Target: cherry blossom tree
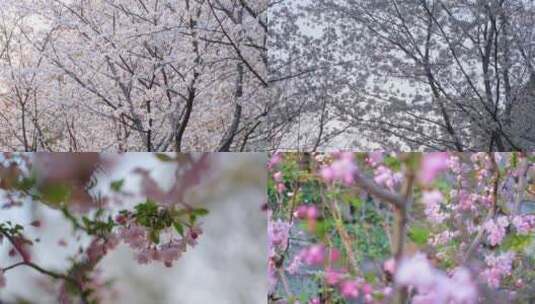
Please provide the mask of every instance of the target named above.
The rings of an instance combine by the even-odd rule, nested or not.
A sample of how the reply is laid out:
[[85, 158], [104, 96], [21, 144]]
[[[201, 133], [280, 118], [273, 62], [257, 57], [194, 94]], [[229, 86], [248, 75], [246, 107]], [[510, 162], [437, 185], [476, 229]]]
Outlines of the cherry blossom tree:
[[329, 154], [284, 153], [274, 154], [269, 165], [271, 175], [268, 188], [270, 217], [268, 229], [269, 249], [270, 303], [526, 303], [533, 300], [535, 208], [533, 187], [534, 159], [532, 153], [460, 153], [456, 152], [400, 153], [371, 152], [367, 153], [336, 152]]
[[4, 1], [2, 49], [3, 75], [0, 83], [3, 89], [2, 100], [11, 113], [3, 118], [8, 141], [4, 144], [12, 149], [39, 150], [107, 150], [178, 151], [187, 150], [220, 151], [259, 149], [265, 147], [263, 130], [265, 117], [270, 109], [266, 70], [267, 59], [266, 36], [266, 3], [262, 1], [207, 0], [203, 1], [180, 0], [170, 1], [149, 0], [129, 1]]
[[[280, 107], [280, 111], [274, 111], [273, 123], [281, 129], [274, 141], [284, 148], [315, 149], [332, 145], [365, 150], [375, 146], [383, 149], [481, 151], [529, 150], [533, 145], [533, 104], [535, 72], [533, 67], [534, 25], [534, 9], [532, 1], [462, 1], [418, 0], [410, 1], [324, 0], [314, 1], [303, 0], [299, 1], [273, 1], [270, 22], [270, 79], [278, 90], [274, 95]], [[337, 136], [342, 137], [338, 142], [332, 139]]]

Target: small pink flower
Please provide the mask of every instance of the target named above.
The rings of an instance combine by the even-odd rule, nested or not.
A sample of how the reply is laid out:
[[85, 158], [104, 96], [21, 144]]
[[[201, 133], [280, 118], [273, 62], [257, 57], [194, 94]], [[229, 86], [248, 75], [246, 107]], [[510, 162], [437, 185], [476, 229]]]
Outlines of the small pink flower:
[[345, 281], [341, 283], [340, 288], [340, 292], [343, 297], [349, 299], [354, 299], [358, 298], [359, 294], [358, 287], [358, 283], [355, 281]]
[[440, 173], [445, 170], [449, 167], [448, 161], [449, 157], [447, 152], [431, 152], [424, 154], [419, 174], [420, 181], [424, 184], [430, 184], [436, 177]]
[[368, 295], [372, 294], [373, 290], [373, 288], [370, 284], [366, 283], [362, 286], [362, 290], [364, 294]]
[[505, 237], [507, 224], [503, 219], [504, 218], [500, 218], [500, 219], [496, 221], [492, 219], [490, 219], [486, 222], [483, 224], [483, 228], [488, 232], [488, 239], [489, 243], [493, 246], [495, 246], [501, 243]]
[[294, 212], [294, 216], [299, 219], [304, 219], [307, 215], [308, 211], [308, 207], [305, 205], [299, 205]]
[[302, 266], [304, 258], [306, 254], [306, 249], [304, 249], [296, 255], [294, 257], [292, 261], [286, 268], [286, 269], [291, 275], [296, 274], [301, 266]]
[[280, 220], [270, 220], [268, 223], [268, 230], [267, 228], [269, 243], [271, 247], [279, 247], [284, 250], [288, 241], [289, 233], [291, 227], [290, 223]]
[[309, 265], [320, 265], [324, 262], [325, 256], [325, 249], [323, 245], [313, 245], [307, 249], [304, 258], [305, 263]]
[[283, 178], [283, 176], [282, 172], [279, 171], [275, 173], [274, 172], [273, 177], [274, 181], [278, 183], [282, 182]]
[[277, 183], [276, 185], [276, 189], [278, 193], [283, 193], [286, 189], [285, 185], [282, 183]]
[[324, 181], [328, 183], [338, 181], [345, 183], [347, 185], [351, 185], [354, 181], [354, 175], [358, 169], [354, 161], [354, 157], [353, 153], [348, 152], [339, 153], [333, 154], [337, 159], [333, 161], [329, 166], [325, 166], [321, 169], [320, 174]]
[[522, 216], [518, 215], [514, 217], [513, 216], [512, 223], [519, 234], [528, 234], [531, 230], [535, 228], [535, 216], [531, 215], [527, 215]]
[[332, 269], [328, 269], [325, 273], [325, 279], [328, 285], [335, 285], [339, 283], [343, 276], [344, 275], [340, 272]]
[[334, 248], [332, 248], [330, 252], [329, 259], [331, 263], [333, 263], [337, 261], [340, 257], [340, 253], [338, 249]]
[[424, 191], [422, 194], [422, 202], [426, 207], [424, 212], [430, 221], [436, 223], [442, 223], [446, 216], [441, 212], [440, 207], [441, 203], [443, 202], [444, 198], [441, 192], [437, 190], [433, 190], [431, 191]]
[[307, 208], [307, 212], [306, 217], [310, 220], [314, 220], [318, 218], [319, 216], [319, 212], [316, 206], [310, 206]]
[[391, 259], [386, 260], [383, 265], [384, 271], [390, 273], [390, 274], [394, 274], [395, 270], [395, 260], [393, 258], [389, 258]]
[[321, 169], [320, 174], [322, 178], [325, 182], [332, 182], [335, 178], [335, 174], [333, 169], [329, 166], [326, 166]]
[[368, 162], [373, 166], [375, 166], [383, 162], [384, 157], [383, 154], [385, 154], [381, 151], [376, 151], [368, 153]]
[[281, 162], [282, 160], [282, 153], [278, 152], [274, 152], [272, 156], [268, 163], [267, 167], [270, 169], [271, 169]]
[[321, 303], [319, 298], [313, 298], [309, 300], [309, 304], [319, 304]]
[[395, 280], [398, 284], [408, 286], [410, 285], [419, 287], [424, 289], [432, 285], [434, 281], [434, 273], [430, 263], [425, 255], [420, 253], [417, 253], [412, 257], [404, 259], [400, 264], [400, 265], [396, 272]]
[[476, 303], [477, 299], [477, 288], [474, 282], [470, 273], [466, 268], [459, 267], [455, 269], [451, 278], [452, 279], [445, 283], [449, 286], [448, 290], [454, 300], [454, 303]]

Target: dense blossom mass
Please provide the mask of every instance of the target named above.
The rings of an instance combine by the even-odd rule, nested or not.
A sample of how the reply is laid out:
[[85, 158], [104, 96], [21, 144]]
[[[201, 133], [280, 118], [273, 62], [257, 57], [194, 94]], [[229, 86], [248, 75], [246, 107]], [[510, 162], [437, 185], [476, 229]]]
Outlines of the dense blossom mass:
[[3, 150], [46, 151], [130, 151], [224, 151], [263, 150], [265, 134], [262, 130], [269, 107], [266, 73], [267, 0], [253, 1], [132, 0], [91, 1], [5, 0], [0, 2], [0, 130], [0, 146]]
[[268, 233], [270, 242], [268, 270], [270, 280], [269, 303], [443, 303], [454, 304], [487, 303], [525, 303], [533, 301], [533, 277], [534, 273], [535, 195], [534, 187], [535, 157], [532, 153], [417, 153], [381, 152], [359, 153], [338, 152], [329, 154], [315, 153], [275, 153], [268, 165], [271, 176], [268, 190], [270, 217]]
[[282, 148], [303, 151], [330, 150], [336, 148], [370, 151], [374, 149], [418, 151], [507, 151], [532, 150], [535, 146], [534, 128], [535, 100], [535, 2], [523, 0], [457, 0], [453, 1], [435, 0], [403, 1], [381, 0], [315, 0], [281, 1], [272, 0], [270, 9], [269, 77], [273, 84], [273, 98], [279, 111], [274, 111], [270, 122], [281, 130], [273, 140]]

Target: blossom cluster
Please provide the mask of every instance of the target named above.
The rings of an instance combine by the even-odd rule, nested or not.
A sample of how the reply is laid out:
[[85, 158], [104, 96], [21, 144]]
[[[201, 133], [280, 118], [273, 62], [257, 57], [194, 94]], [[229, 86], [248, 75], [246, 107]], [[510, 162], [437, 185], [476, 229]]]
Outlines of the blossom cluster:
[[[389, 303], [402, 298], [405, 302], [457, 304], [483, 303], [507, 295], [508, 299], [521, 301], [527, 297], [524, 287], [533, 282], [533, 262], [529, 255], [534, 242], [535, 218], [532, 207], [535, 196], [532, 185], [535, 156], [531, 153], [402, 153], [377, 151], [366, 153], [348, 153], [276, 154], [268, 166], [274, 183], [270, 183], [268, 206], [273, 227], [286, 222], [283, 237], [285, 241], [284, 251], [280, 251], [270, 271], [270, 303], [303, 302], [310, 304], [330, 302], [365, 303]], [[284, 296], [292, 293], [302, 295], [300, 299]], [[312, 290], [298, 286], [318, 286]]]
[[395, 282], [403, 286], [407, 286], [416, 290], [416, 295], [412, 298], [412, 303], [422, 304], [441, 303], [466, 303], [464, 304], [476, 303], [477, 297], [477, 290], [476, 285], [470, 273], [466, 268], [461, 267], [455, 268], [449, 276], [441, 271], [434, 268], [425, 255], [418, 253], [413, 256], [402, 261], [395, 273]]

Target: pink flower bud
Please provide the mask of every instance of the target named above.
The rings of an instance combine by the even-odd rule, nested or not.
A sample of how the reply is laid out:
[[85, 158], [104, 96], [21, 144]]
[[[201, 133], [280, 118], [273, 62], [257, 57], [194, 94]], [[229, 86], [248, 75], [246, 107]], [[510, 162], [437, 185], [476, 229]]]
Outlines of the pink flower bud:
[[283, 178], [283, 176], [282, 172], [279, 171], [275, 173], [274, 172], [273, 177], [274, 181], [278, 183], [282, 182]]
[[294, 212], [294, 216], [299, 219], [304, 219], [306, 216], [308, 212], [308, 207], [305, 205], [300, 205]]
[[343, 297], [349, 299], [355, 299], [359, 297], [358, 285], [356, 281], [344, 281], [340, 286], [340, 292]]
[[319, 212], [316, 206], [309, 206], [307, 210], [307, 214], [306, 217], [310, 220], [314, 220], [318, 218], [319, 214]]

